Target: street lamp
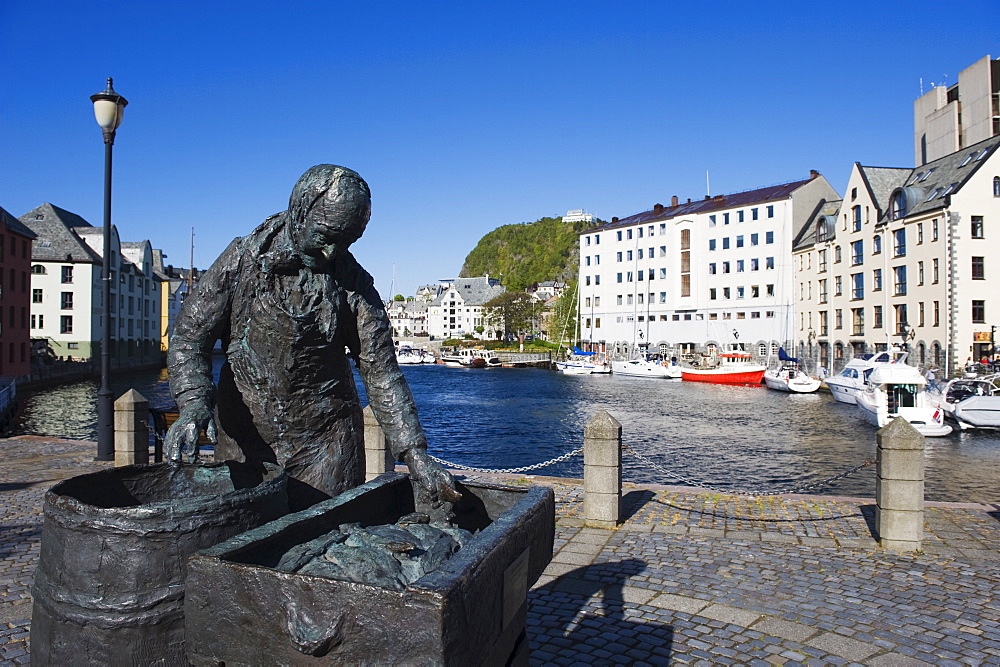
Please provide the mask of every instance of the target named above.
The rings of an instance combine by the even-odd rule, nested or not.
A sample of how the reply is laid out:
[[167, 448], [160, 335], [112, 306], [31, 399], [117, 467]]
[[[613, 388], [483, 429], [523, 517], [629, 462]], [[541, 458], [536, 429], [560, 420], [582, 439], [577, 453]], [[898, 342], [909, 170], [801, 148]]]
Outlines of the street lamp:
[[911, 328], [906, 322], [900, 323], [900, 331], [898, 334], [902, 340], [903, 349], [908, 349], [909, 345], [909, 341], [911, 341], [915, 338], [916, 334], [915, 328]]
[[91, 96], [96, 120], [102, 130], [105, 147], [104, 220], [103, 231], [101, 374], [101, 384], [98, 394], [97, 417], [97, 461], [110, 461], [114, 459], [114, 436], [113, 421], [114, 415], [113, 396], [110, 386], [110, 362], [111, 320], [110, 316], [111, 296], [111, 198], [112, 154], [116, 131], [121, 123], [127, 100], [113, 90], [113, 79], [107, 78], [107, 87], [104, 91]]

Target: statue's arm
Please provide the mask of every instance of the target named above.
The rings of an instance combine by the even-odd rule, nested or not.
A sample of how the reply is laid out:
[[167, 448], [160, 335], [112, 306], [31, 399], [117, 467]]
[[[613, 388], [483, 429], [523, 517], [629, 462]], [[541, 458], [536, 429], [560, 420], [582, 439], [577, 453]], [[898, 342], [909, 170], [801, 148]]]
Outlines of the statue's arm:
[[168, 364], [170, 389], [180, 411], [179, 417], [169, 430], [165, 440], [168, 460], [179, 461], [185, 448], [197, 457], [197, 443], [200, 432], [204, 431], [212, 442], [216, 442], [216, 431], [213, 418], [216, 388], [212, 376], [212, 351], [215, 344], [221, 337], [230, 315], [233, 280], [239, 258], [238, 240], [233, 242], [212, 266], [201, 277], [195, 289], [185, 300], [175, 321], [172, 335], [169, 339]]
[[416, 406], [412, 394], [398, 365], [391, 335], [391, 326], [383, 304], [375, 289], [370, 275], [358, 266], [350, 300], [357, 324], [357, 339], [352, 341], [352, 349], [371, 407], [384, 432], [387, 444], [396, 460], [406, 463], [413, 478], [427, 493], [427, 500], [435, 505], [443, 501], [453, 502], [462, 496], [457, 492], [453, 477], [441, 466], [428, 456], [426, 437], [418, 419]]

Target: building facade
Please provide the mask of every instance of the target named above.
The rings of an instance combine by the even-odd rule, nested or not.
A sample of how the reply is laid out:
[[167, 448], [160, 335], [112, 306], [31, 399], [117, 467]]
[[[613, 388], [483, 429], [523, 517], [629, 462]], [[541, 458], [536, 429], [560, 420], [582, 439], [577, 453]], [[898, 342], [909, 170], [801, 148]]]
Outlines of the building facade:
[[736, 341], [763, 357], [789, 341], [794, 300], [791, 244], [822, 201], [840, 198], [824, 177], [813, 171], [808, 179], [759, 189], [680, 203], [675, 196], [669, 208], [658, 204], [651, 210], [584, 231], [580, 236], [580, 335], [582, 346], [629, 358], [641, 349], [681, 356], [716, 350]]
[[30, 375], [30, 332], [29, 323], [30, 281], [29, 274], [34, 233], [5, 210], [0, 207], [0, 378], [13, 378]]
[[948, 86], [934, 86], [914, 102], [914, 148], [916, 165], [923, 165], [1000, 134], [1000, 59], [994, 60], [988, 55], [959, 72], [958, 83]]
[[932, 366], [949, 374], [961, 369], [967, 360], [978, 360], [994, 353], [993, 327], [1000, 324], [1000, 310], [988, 276], [1000, 265], [1000, 137], [994, 137], [915, 168], [894, 169], [853, 166], [843, 200], [836, 208], [815, 216], [795, 245], [796, 281], [800, 286], [797, 326], [798, 338], [814, 345], [818, 364], [836, 372], [855, 355], [886, 349], [889, 345], [904, 346], [910, 351], [909, 363], [926, 368]]
[[[92, 226], [80, 216], [46, 203], [20, 217], [20, 221], [37, 235], [31, 258], [31, 302], [30, 319], [31, 337], [48, 345], [55, 356], [83, 360], [99, 360], [102, 334], [103, 293], [101, 284], [103, 241], [103, 230]], [[112, 364], [117, 367], [141, 367], [160, 364], [161, 286], [153, 270], [153, 254], [149, 241], [121, 244], [116, 228], [111, 228], [111, 320]]]
[[498, 336], [493, 326], [485, 320], [482, 310], [485, 304], [506, 291], [498, 279], [486, 276], [439, 281], [443, 288], [439, 295], [428, 304], [427, 329], [430, 336], [437, 338], [450, 338], [468, 336], [478, 339], [494, 339]]

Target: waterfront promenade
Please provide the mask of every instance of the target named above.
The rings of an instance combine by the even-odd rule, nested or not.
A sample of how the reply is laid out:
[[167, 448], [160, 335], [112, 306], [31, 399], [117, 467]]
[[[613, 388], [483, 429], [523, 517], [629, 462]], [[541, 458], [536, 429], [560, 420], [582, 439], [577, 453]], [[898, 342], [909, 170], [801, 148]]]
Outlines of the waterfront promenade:
[[[919, 665], [1000, 664], [1000, 505], [928, 503], [923, 553], [899, 555], [879, 550], [872, 535], [874, 500], [805, 496], [742, 498], [677, 487], [625, 484], [626, 522], [615, 531], [582, 527], [582, 488], [578, 480], [503, 475], [508, 484], [544, 483], [553, 486], [558, 502], [554, 561], [530, 594], [528, 628], [533, 664], [824, 664]], [[23, 436], [0, 440], [0, 666], [30, 661], [30, 586], [39, 551], [43, 491], [59, 480], [109, 465], [93, 462], [94, 443]]]

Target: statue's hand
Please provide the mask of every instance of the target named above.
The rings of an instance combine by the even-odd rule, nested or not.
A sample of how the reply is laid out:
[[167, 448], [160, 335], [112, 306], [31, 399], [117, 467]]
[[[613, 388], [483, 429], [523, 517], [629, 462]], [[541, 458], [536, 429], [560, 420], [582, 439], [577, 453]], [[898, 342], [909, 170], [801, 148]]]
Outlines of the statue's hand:
[[424, 448], [413, 448], [406, 451], [402, 456], [410, 471], [411, 478], [422, 493], [418, 493], [418, 499], [427, 502], [434, 508], [441, 508], [447, 503], [454, 503], [463, 497], [456, 487], [456, 483], [452, 475], [440, 465], [431, 459]]
[[181, 462], [184, 449], [188, 451], [189, 460], [194, 461], [198, 459], [198, 440], [202, 430], [213, 444], [217, 443], [217, 435], [212, 410], [208, 406], [197, 403], [191, 403], [181, 409], [178, 419], [173, 423], [167, 432], [164, 442], [167, 460], [176, 463]]

